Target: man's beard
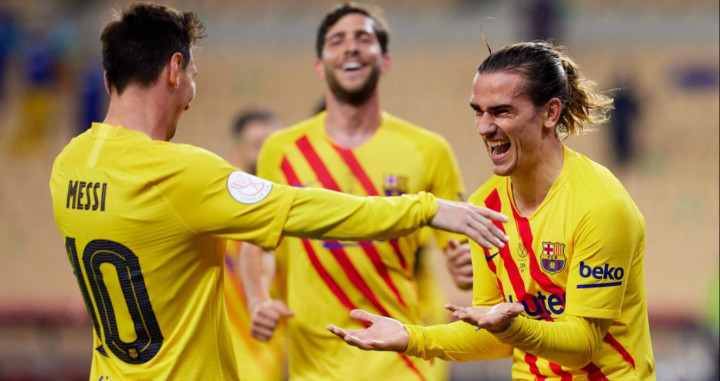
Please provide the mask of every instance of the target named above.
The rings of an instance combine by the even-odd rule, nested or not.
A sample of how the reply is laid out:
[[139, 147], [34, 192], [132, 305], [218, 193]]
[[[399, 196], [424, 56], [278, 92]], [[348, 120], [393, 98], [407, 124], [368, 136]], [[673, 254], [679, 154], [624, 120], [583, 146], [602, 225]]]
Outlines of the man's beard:
[[378, 67], [374, 67], [370, 75], [361, 88], [351, 91], [345, 89], [339, 82], [332, 72], [326, 69], [326, 76], [329, 88], [332, 93], [339, 102], [345, 103], [354, 106], [359, 106], [366, 102], [372, 95], [377, 87], [380, 75], [380, 70]]

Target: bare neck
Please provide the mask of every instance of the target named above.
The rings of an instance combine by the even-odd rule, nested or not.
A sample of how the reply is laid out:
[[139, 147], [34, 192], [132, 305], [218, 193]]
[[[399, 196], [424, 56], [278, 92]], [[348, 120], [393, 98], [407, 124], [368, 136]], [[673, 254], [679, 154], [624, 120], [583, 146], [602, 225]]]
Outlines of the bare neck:
[[168, 140], [168, 127], [171, 123], [167, 112], [162, 111], [167, 109], [165, 102], [166, 96], [158, 96], [157, 92], [162, 90], [154, 86], [149, 88], [141, 88], [132, 85], [127, 87], [120, 96], [114, 89], [111, 93], [111, 97], [107, 114], [103, 123], [116, 126], [122, 125], [124, 128], [141, 132], [147, 134], [152, 140]]
[[325, 124], [325, 128], [328, 134], [336, 143], [345, 148], [352, 149], [360, 146], [372, 137], [381, 124], [382, 119], [378, 93], [376, 91], [366, 102], [359, 106], [355, 106], [339, 102], [330, 92], [326, 97], [327, 112]]
[[537, 160], [537, 164], [531, 169], [526, 171], [511, 175], [512, 195], [518, 212], [521, 216], [528, 217], [534, 213], [544, 200], [548, 194], [552, 186], [557, 179], [563, 167], [563, 150], [562, 143], [558, 141], [551, 151]]

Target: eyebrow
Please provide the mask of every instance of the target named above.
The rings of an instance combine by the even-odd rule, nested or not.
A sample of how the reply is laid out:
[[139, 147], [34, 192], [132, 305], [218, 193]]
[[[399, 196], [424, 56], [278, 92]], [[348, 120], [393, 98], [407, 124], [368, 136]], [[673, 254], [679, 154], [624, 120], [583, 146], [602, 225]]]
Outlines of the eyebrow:
[[478, 105], [474, 103], [470, 102], [470, 107], [474, 110], [478, 112], [488, 111], [490, 112], [501, 109], [512, 109], [513, 107], [509, 104], [503, 104], [489, 107], [485, 110], [484, 110]]
[[339, 31], [329, 34], [326, 35], [325, 39], [326, 41], [331, 39], [336, 36], [344, 36], [349, 34], [352, 35], [363, 35], [374, 36], [374, 33], [371, 33], [366, 30], [362, 29], [355, 29], [357, 30], [347, 31]]

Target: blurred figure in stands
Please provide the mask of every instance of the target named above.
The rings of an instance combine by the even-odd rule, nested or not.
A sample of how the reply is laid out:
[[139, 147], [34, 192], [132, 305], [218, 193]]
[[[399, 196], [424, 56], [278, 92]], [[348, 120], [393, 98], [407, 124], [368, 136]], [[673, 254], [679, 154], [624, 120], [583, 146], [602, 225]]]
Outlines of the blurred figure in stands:
[[628, 79], [624, 78], [619, 80], [615, 96], [614, 109], [610, 120], [612, 137], [610, 141], [611, 146], [610, 148], [614, 158], [615, 164], [621, 167], [626, 167], [632, 160], [636, 153], [636, 145], [635, 134], [636, 120], [640, 112], [639, 101], [635, 87], [635, 84]]
[[0, 101], [2, 101], [4, 97], [6, 76], [12, 52], [14, 48], [20, 32], [14, 13], [10, 9], [0, 8]]
[[62, 53], [59, 49], [63, 45], [56, 43], [54, 32], [36, 27], [31, 31], [27, 33], [27, 38], [22, 41], [22, 67], [25, 87], [21, 103], [21, 120], [20, 125], [11, 143], [10, 150], [15, 154], [29, 154], [40, 150], [48, 135], [51, 131], [51, 116], [56, 114], [55, 110], [62, 66]]
[[79, 122], [75, 126], [75, 135], [83, 132], [91, 126], [94, 121], [102, 120], [107, 108], [107, 98], [105, 92], [103, 75], [104, 71], [101, 63], [96, 60], [88, 60], [80, 70], [79, 76], [79, 83], [78, 116]]
[[528, 28], [524, 31], [525, 35], [525, 40], [531, 41], [536, 40], [548, 40], [557, 42], [562, 40], [564, 17], [564, 5], [562, 0], [534, 0], [532, 1], [522, 2], [524, 9], [523, 8], [526, 23], [521, 24]]

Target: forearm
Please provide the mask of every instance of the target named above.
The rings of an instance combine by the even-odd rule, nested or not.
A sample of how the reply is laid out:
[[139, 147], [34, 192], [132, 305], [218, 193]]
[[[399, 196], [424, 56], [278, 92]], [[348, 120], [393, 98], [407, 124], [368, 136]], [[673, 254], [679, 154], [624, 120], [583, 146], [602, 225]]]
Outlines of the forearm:
[[610, 320], [598, 319], [589, 319], [572, 316], [566, 316], [553, 322], [526, 319], [522, 317], [517, 317], [507, 330], [493, 335], [500, 341], [555, 363], [574, 369], [581, 368], [591, 361], [593, 355], [599, 348], [610, 324]]
[[485, 330], [476, 331], [475, 327], [462, 321], [449, 324], [425, 327], [410, 325], [404, 325], [409, 334], [408, 346], [404, 353], [425, 359], [439, 358], [450, 361], [464, 361], [489, 360], [511, 356], [513, 348], [509, 345], [501, 342]]
[[431, 194], [422, 192], [418, 195], [394, 197], [360, 197], [319, 189], [306, 188], [297, 192], [295, 196], [283, 230], [285, 235], [301, 237], [346, 240], [385, 239], [407, 235], [422, 226], [427, 225], [439, 207], [437, 201]]
[[265, 275], [264, 272], [263, 258], [265, 254], [265, 250], [257, 246], [245, 243], [241, 249], [240, 264], [241, 279], [250, 311], [252, 312], [255, 306], [265, 301], [270, 300], [269, 289], [263, 279]]

